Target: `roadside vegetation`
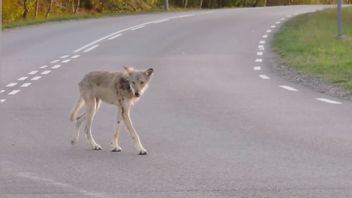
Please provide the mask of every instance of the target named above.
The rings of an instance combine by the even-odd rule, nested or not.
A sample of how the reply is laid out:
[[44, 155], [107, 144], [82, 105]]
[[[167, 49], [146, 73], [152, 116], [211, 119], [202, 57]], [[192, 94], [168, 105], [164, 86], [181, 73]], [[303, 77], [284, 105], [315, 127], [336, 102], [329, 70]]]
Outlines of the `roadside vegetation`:
[[337, 32], [336, 27], [336, 9], [330, 9], [313, 13], [302, 15], [292, 19], [282, 26], [280, 31], [276, 33], [273, 39], [273, 49], [279, 56], [282, 62], [292, 68], [298, 71], [317, 78], [321, 80], [342, 88], [352, 93], [352, 7], [343, 8], [343, 27], [344, 35], [342, 39], [336, 39]]
[[[2, 29], [11, 28], [19, 26], [42, 23], [49, 21], [57, 21], [66, 20], [87, 18], [107, 16], [145, 12], [159, 11], [163, 10], [165, 0], [2, 0]], [[249, 7], [264, 6], [287, 5], [302, 4], [325, 3], [336, 3], [332, 0], [169, 0], [170, 10], [197, 9], [204, 9], [230, 7]], [[343, 1], [351, 3], [352, 0], [345, 0]]]

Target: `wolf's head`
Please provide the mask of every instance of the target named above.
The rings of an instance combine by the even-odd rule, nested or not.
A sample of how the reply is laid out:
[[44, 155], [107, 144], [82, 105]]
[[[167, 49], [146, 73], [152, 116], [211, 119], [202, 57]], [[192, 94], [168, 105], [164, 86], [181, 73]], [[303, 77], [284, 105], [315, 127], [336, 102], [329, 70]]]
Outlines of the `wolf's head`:
[[128, 76], [129, 85], [133, 95], [136, 97], [140, 97], [146, 89], [148, 86], [148, 84], [154, 71], [153, 68], [150, 68], [146, 70], [137, 70], [131, 67], [124, 66], [124, 70], [125, 69]]

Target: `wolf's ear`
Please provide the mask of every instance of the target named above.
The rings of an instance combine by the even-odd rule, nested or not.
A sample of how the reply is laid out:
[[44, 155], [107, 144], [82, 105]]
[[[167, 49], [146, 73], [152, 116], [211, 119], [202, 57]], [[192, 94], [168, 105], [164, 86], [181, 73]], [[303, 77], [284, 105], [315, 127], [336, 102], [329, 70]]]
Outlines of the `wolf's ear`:
[[129, 66], [123, 66], [123, 68], [130, 74], [133, 70], [134, 72], [134, 68]]
[[151, 76], [154, 71], [154, 69], [152, 68], [150, 68], [146, 70], [145, 73], [148, 77]]

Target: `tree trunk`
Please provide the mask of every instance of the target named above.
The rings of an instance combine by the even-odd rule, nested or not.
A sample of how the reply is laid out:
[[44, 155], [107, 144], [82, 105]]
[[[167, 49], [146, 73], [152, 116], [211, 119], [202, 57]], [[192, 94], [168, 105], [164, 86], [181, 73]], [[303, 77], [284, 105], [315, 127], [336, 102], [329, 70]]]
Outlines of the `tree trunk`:
[[77, 0], [77, 4], [74, 12], [75, 15], [78, 13], [80, 5], [80, 0]]
[[39, 6], [39, 0], [36, 0], [35, 11], [35, 16], [34, 14], [35, 18], [38, 16]]
[[70, 0], [71, 8], [72, 13], [76, 12], [75, 11], [75, 0]]
[[24, 10], [23, 15], [22, 15], [24, 20], [26, 20], [28, 16], [29, 11], [27, 3], [27, 0], [23, 0], [23, 6]]
[[185, 0], [184, 3], [184, 7], [185, 9], [188, 5], [188, 0]]
[[50, 5], [49, 3], [48, 9], [46, 15], [46, 17], [47, 19], [52, 9], [52, 7], [54, 0], [50, 0]]
[[200, 0], [200, 4], [199, 8], [201, 9], [203, 6], [203, 0]]

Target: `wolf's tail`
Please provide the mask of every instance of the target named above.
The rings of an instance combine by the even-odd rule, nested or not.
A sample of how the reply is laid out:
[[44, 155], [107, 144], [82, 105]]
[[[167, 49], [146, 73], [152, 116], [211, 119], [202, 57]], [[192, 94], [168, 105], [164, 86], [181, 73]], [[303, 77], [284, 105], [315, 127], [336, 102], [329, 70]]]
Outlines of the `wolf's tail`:
[[76, 120], [77, 114], [84, 104], [84, 99], [83, 101], [82, 97], [80, 97], [72, 111], [71, 110], [70, 116], [70, 120], [71, 122], [75, 120]]

